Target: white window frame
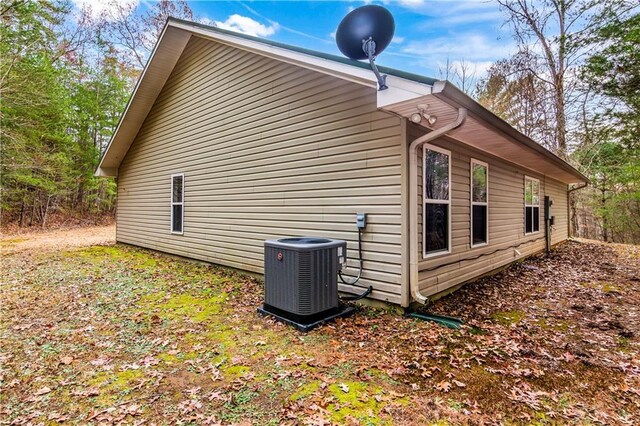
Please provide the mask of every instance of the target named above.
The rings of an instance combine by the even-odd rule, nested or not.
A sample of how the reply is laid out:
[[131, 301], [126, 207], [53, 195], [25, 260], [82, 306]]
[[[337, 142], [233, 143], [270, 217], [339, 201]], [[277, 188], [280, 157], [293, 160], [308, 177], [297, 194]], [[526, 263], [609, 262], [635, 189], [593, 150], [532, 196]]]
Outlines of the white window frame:
[[[452, 226], [451, 222], [452, 212], [451, 202], [452, 190], [452, 177], [451, 173], [452, 167], [452, 158], [451, 151], [429, 144], [424, 144], [423, 147], [422, 168], [423, 186], [422, 190], [423, 206], [423, 213], [422, 217], [423, 225], [422, 249], [424, 259], [450, 254], [452, 251], [452, 240], [451, 242], [452, 232], [451, 230]], [[426, 194], [426, 178], [427, 174], [425, 169], [426, 159], [426, 151], [431, 150], [448, 156], [448, 200], [435, 200], [427, 199]], [[448, 232], [447, 250], [428, 253], [426, 250], [426, 204], [448, 204], [447, 230]]]
[[[184, 173], [178, 173], [176, 174], [172, 174], [170, 179], [170, 230], [171, 234], [180, 235], [184, 235], [184, 216], [185, 210], [184, 206], [185, 184], [185, 177]], [[173, 202], [174, 182], [174, 177], [182, 177], [182, 190], [181, 192], [182, 198], [180, 202]], [[182, 206], [181, 213], [181, 231], [173, 231], [174, 205], [178, 205]]]
[[[489, 167], [488, 163], [472, 158], [471, 157], [470, 164], [470, 232], [470, 247], [473, 248], [488, 246], [489, 242]], [[475, 205], [486, 206], [486, 241], [479, 244], [473, 244], [473, 206]], [[486, 202], [473, 201], [473, 171], [474, 165], [479, 165], [486, 168]]]
[[[524, 229], [524, 235], [531, 235], [536, 234], [540, 232], [540, 220], [539, 222], [540, 211], [538, 210], [538, 231], [527, 232], [526, 229], [527, 211], [527, 207], [537, 207], [540, 209], [541, 189], [540, 180], [536, 178], [529, 176], [525, 175], [524, 178], [523, 195], [524, 207], [523, 218], [524, 216], [524, 221], [523, 225]], [[527, 181], [536, 182], [538, 183], [538, 204], [533, 204], [533, 186], [532, 189], [532, 203], [528, 204], [526, 200]], [[534, 223], [532, 218], [532, 229]]]

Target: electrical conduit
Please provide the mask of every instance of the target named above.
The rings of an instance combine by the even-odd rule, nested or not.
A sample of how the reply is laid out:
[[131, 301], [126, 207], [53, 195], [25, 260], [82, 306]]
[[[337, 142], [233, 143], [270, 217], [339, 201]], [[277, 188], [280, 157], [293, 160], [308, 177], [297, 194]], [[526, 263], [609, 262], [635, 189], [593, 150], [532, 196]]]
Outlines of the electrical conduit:
[[448, 132], [461, 126], [464, 122], [467, 116], [467, 110], [459, 107], [456, 121], [449, 124], [415, 139], [409, 146], [409, 174], [410, 178], [409, 191], [410, 221], [409, 234], [410, 242], [409, 246], [410, 256], [410, 289], [413, 299], [419, 303], [424, 304], [428, 301], [427, 297], [421, 294], [419, 287], [418, 248], [418, 177], [417, 148], [442, 136]]

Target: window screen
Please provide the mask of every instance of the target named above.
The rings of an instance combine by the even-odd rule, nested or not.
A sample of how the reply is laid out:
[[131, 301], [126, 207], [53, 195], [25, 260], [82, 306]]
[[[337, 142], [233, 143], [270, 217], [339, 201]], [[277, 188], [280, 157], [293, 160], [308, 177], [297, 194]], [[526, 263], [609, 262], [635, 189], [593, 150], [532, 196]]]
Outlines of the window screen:
[[431, 146], [425, 146], [424, 152], [423, 167], [424, 180], [423, 185], [424, 213], [423, 217], [424, 227], [423, 243], [425, 255], [450, 251], [449, 233], [450, 219], [450, 152]]
[[483, 245], [488, 243], [488, 164], [473, 159], [471, 162], [471, 246]]
[[171, 233], [183, 233], [184, 205], [184, 174], [171, 175]]

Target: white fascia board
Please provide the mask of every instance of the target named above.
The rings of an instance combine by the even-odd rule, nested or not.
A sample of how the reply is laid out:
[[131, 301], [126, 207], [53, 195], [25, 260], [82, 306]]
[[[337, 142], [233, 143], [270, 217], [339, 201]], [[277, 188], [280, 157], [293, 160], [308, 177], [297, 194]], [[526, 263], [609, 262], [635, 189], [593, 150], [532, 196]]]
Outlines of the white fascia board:
[[[166, 25], [163, 30], [151, 53], [146, 65], [137, 81], [133, 92], [128, 101], [110, 141], [105, 150], [94, 176], [101, 176], [110, 177], [117, 176], [117, 167], [111, 167], [104, 163], [113, 163], [112, 159], [113, 151], [120, 147], [118, 140], [121, 136], [122, 127], [131, 123], [124, 123], [128, 118], [133, 104], [137, 101], [138, 93], [141, 87], [147, 83], [147, 75], [156, 61], [155, 60], [161, 47], [161, 43], [165, 37], [170, 35], [178, 41], [175, 46], [164, 47], [162, 55], [171, 57], [171, 61], [175, 66], [175, 62], [179, 58], [191, 35], [189, 32], [185, 32], [179, 29], [177, 30], [170, 29], [171, 25]], [[163, 85], [173, 68], [172, 66], [161, 83]], [[152, 102], [146, 105], [147, 113], [155, 100], [155, 96]], [[125, 152], [129, 149], [131, 140], [127, 145]], [[120, 157], [120, 161], [116, 161], [118, 165], [122, 159]], [[161, 86], [157, 91], [161, 91]]]
[[183, 29], [192, 32], [194, 35], [267, 57], [283, 62], [292, 64], [345, 79], [371, 87], [377, 87], [377, 81], [373, 73], [366, 70], [329, 60], [271, 45], [268, 44], [216, 32], [199, 27], [177, 22], [169, 22], [170, 26]]
[[94, 175], [94, 176], [99, 177], [117, 177], [118, 172], [117, 168], [108, 168], [98, 167]]
[[[268, 57], [283, 62], [288, 63], [357, 83], [368, 87], [377, 88], [377, 80], [372, 70], [357, 67], [322, 58], [259, 42], [212, 31], [196, 26], [171, 21], [168, 25], [190, 31], [195, 35]], [[422, 95], [431, 93], [431, 86], [394, 76], [387, 76], [387, 83], [389, 89], [382, 91], [378, 91], [378, 107], [413, 98]], [[384, 98], [381, 102], [380, 93], [384, 94]]]
[[422, 96], [431, 94], [432, 90], [432, 86], [389, 75], [386, 78], [388, 89], [377, 92], [377, 108], [383, 108], [389, 105], [409, 100]]

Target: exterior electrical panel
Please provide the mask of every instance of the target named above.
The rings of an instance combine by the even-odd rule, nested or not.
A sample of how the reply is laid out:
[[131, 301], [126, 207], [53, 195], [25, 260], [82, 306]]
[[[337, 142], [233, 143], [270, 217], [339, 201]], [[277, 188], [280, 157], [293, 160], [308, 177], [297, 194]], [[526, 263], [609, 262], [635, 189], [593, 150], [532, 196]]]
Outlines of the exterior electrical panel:
[[301, 237], [265, 241], [264, 248], [264, 267], [265, 291], [264, 310], [291, 317], [297, 320], [302, 320], [320, 316], [338, 308], [339, 304], [338, 293], [338, 274], [346, 260], [346, 254], [347, 246], [345, 241], [323, 238]]

